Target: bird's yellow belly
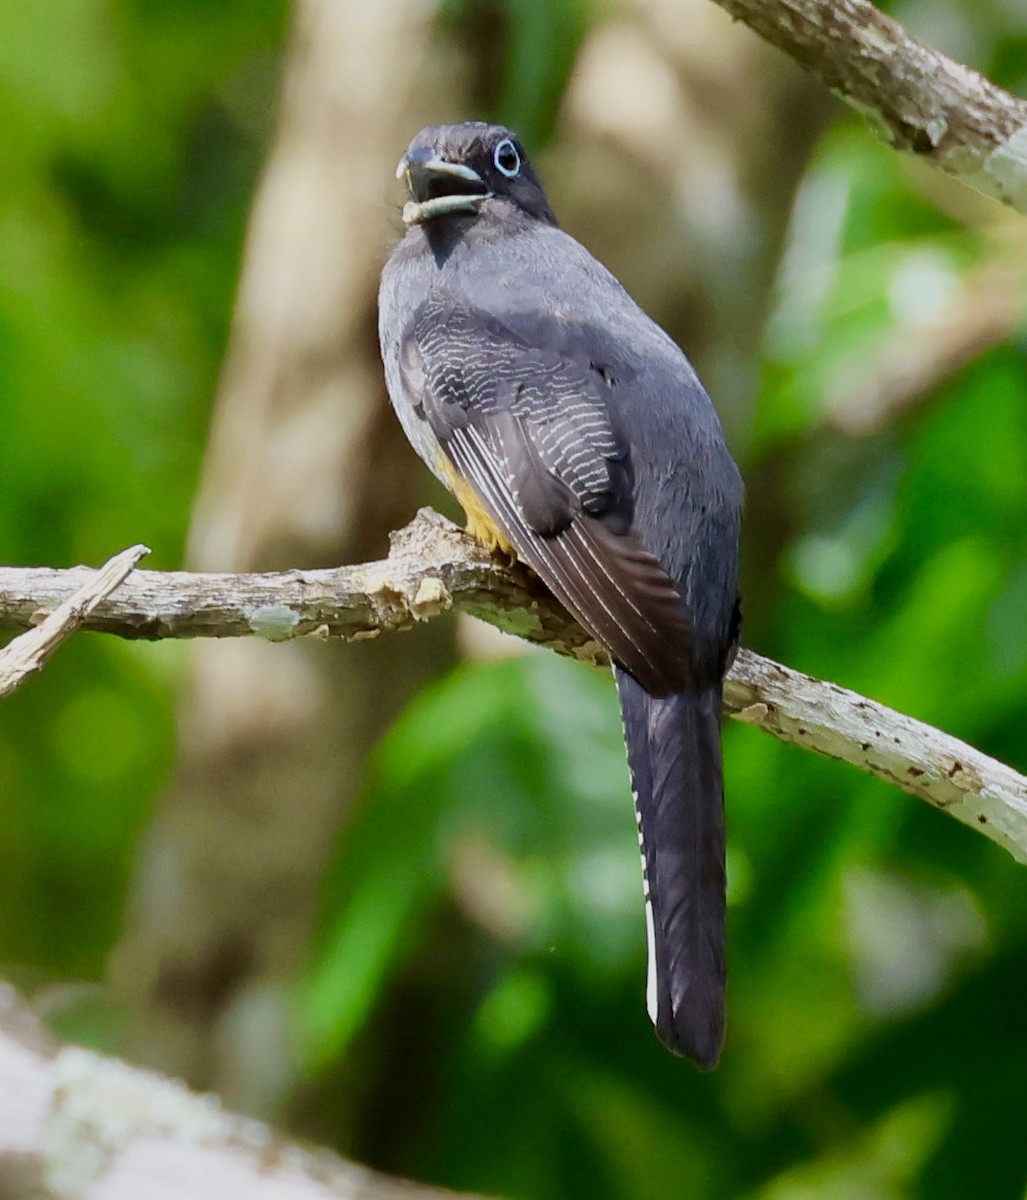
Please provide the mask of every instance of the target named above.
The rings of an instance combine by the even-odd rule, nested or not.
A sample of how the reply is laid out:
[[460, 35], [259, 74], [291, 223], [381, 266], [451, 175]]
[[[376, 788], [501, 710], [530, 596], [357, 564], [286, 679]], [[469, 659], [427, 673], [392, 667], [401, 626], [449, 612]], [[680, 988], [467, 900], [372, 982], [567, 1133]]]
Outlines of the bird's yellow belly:
[[472, 487], [458, 473], [448, 458], [441, 456], [438, 473], [442, 477], [458, 500], [466, 516], [466, 532], [482, 543], [491, 551], [499, 550], [511, 556], [515, 556], [515, 551], [478, 498]]

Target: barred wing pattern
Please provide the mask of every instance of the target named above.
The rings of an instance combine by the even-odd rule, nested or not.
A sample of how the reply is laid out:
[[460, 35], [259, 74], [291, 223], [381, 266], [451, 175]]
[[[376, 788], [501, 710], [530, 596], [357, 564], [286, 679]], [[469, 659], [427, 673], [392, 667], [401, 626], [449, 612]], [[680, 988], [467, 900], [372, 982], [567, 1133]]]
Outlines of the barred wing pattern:
[[436, 295], [417, 309], [400, 347], [400, 374], [404, 390], [419, 416], [428, 422], [445, 455], [469, 484], [506, 539], [570, 611], [652, 695], [664, 695], [687, 688], [694, 674], [687, 614], [675, 584], [633, 533], [631, 446], [618, 425], [614, 389], [630, 390], [634, 377], [626, 363], [604, 363], [599, 336], [551, 317], [507, 313], [502, 319]]

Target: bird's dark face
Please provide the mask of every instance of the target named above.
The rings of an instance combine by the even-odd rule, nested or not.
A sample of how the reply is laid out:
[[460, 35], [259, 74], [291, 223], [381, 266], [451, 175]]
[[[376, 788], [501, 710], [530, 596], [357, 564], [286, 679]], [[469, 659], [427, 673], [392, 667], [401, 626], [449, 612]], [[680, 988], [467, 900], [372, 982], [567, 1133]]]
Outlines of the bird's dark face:
[[459, 125], [427, 127], [417, 134], [397, 168], [397, 178], [405, 178], [410, 197], [403, 211], [403, 220], [407, 225], [424, 223], [455, 215], [475, 215], [486, 200], [498, 199], [510, 201], [526, 214], [551, 224], [555, 221], [541, 186], [515, 134], [503, 127], [480, 122], [469, 122]]

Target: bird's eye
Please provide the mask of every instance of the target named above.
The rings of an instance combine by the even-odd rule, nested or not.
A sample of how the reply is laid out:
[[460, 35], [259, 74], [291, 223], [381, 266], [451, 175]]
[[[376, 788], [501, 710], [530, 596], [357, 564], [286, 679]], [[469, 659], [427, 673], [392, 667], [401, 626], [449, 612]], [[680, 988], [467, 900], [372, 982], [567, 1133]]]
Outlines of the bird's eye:
[[496, 168], [506, 177], [511, 178], [518, 176], [521, 166], [521, 159], [516, 147], [510, 139], [505, 139], [496, 145], [493, 157]]

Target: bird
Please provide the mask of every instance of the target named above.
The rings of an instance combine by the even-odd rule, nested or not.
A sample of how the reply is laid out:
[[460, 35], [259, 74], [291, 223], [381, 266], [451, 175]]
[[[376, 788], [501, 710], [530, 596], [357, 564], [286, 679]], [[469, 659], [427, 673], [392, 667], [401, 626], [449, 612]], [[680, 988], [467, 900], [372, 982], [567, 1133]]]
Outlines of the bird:
[[470, 121], [425, 127], [414, 137], [396, 169], [409, 194], [401, 214], [406, 229], [384, 264], [379, 293], [379, 337], [388, 394], [409, 442], [465, 509], [467, 531], [480, 542], [529, 566], [564, 607], [609, 653], [619, 699], [642, 858], [648, 961], [645, 1003], [658, 1036], [669, 1050], [708, 1071], [718, 1064], [725, 1037], [726, 931], [724, 802], [720, 727], [723, 678], [737, 649], [740, 624], [738, 581], [743, 484], [711, 401], [681, 348], [635, 303], [614, 276], [558, 224], [519, 136], [502, 125]]

